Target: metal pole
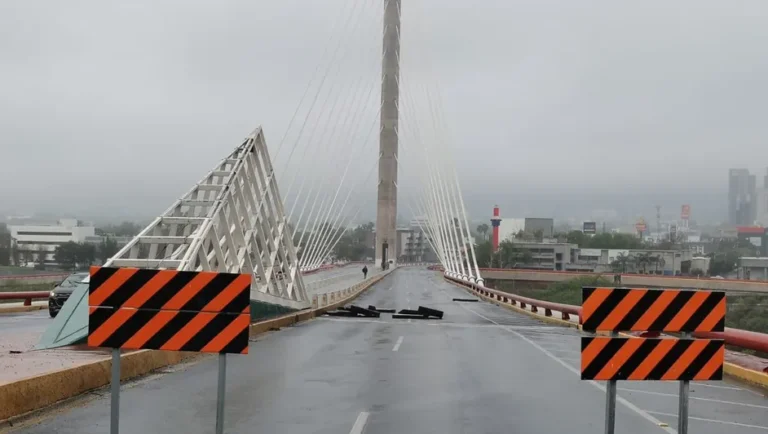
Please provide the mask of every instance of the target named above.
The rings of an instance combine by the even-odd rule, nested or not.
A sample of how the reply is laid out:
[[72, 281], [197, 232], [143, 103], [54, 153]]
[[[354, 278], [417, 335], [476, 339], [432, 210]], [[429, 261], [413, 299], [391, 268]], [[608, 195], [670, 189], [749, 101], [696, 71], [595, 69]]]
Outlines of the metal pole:
[[[609, 380], [606, 389], [605, 434], [614, 434], [615, 426], [615, 409], [616, 405], [617, 383], [615, 380]], [[611, 332], [611, 337], [614, 338], [618, 337], [618, 332]]]
[[[679, 401], [678, 424], [678, 434], [688, 434], [688, 421], [689, 399], [689, 381], [681, 381], [679, 389]], [[688, 333], [682, 333], [682, 338], [690, 338], [692, 334]]]
[[120, 389], [120, 349], [115, 347], [112, 351], [111, 382], [111, 409], [110, 434], [119, 434], [119, 411]]
[[226, 353], [220, 353], [218, 359], [218, 386], [217, 399], [216, 422], [216, 434], [223, 434], [223, 433], [225, 398], [226, 380]]

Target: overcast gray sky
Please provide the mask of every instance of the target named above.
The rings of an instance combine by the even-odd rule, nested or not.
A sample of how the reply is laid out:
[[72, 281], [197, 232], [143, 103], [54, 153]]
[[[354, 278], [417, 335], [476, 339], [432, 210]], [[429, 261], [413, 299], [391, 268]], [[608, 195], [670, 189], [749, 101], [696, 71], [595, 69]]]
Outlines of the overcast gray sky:
[[[768, 3], [763, 0], [728, 2], [719, 0], [637, 1], [403, 0], [403, 84], [415, 109], [403, 111], [415, 122], [425, 122], [422, 86], [439, 84], [467, 200], [475, 217], [487, 214], [495, 201], [513, 215], [585, 213], [592, 208], [614, 208], [650, 216], [655, 202], [679, 205], [684, 200], [712, 216], [725, 215], [727, 168], [748, 167], [762, 175], [768, 163], [768, 51]], [[0, 211], [29, 212], [43, 210], [104, 215], [156, 215], [185, 191], [257, 125], [263, 125], [271, 148], [277, 146], [327, 44], [334, 20], [352, 0], [220, 0], [216, 2], [149, 0], [123, 2], [100, 0], [3, 0], [0, 11]], [[365, 143], [364, 119], [376, 120], [380, 18], [369, 2], [359, 32], [339, 31], [350, 54], [336, 80], [348, 87], [360, 76], [375, 91], [358, 123], [359, 131], [348, 135], [351, 145]], [[350, 177], [362, 181], [377, 143], [375, 134]], [[305, 162], [301, 169], [330, 178], [317, 159]], [[328, 126], [317, 113], [307, 125]], [[375, 191], [374, 176], [359, 191]], [[288, 179], [281, 173], [281, 189]]]

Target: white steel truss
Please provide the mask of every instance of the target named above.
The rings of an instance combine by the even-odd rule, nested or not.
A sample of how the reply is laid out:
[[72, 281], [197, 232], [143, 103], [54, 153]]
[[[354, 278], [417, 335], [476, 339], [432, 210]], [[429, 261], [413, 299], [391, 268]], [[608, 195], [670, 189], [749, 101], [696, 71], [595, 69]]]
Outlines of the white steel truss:
[[231, 154], [200, 180], [196, 185], [107, 262], [106, 266], [130, 267], [198, 271], [214, 271], [252, 274], [251, 299], [298, 309], [309, 307], [310, 303], [298, 267], [297, 257], [275, 176], [262, 130], [258, 128]]

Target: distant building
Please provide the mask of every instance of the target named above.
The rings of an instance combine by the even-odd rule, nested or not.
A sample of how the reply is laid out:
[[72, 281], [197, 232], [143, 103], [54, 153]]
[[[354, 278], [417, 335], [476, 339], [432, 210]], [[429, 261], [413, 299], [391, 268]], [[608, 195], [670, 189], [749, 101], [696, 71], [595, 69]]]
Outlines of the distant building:
[[516, 268], [533, 268], [547, 270], [564, 270], [569, 269], [569, 265], [572, 261], [574, 251], [578, 250], [577, 244], [561, 243], [549, 243], [529, 242], [514, 240], [515, 247], [528, 251], [531, 255], [531, 261], [525, 263], [513, 264], [508, 264], [509, 267]]
[[16, 244], [23, 260], [27, 257], [35, 262], [40, 262], [40, 255], [44, 255], [43, 259], [46, 264], [55, 264], [54, 253], [57, 247], [68, 242], [85, 242], [86, 238], [95, 236], [95, 226], [83, 226], [75, 219], [61, 219], [54, 225], [42, 225], [38, 224], [30, 225], [9, 225], [8, 228], [11, 234], [12, 241]]
[[768, 280], [768, 258], [762, 257], [741, 257], [739, 260], [738, 274], [739, 278], [747, 280]]
[[728, 198], [729, 220], [730, 225], [749, 225], [753, 224], [756, 218], [756, 177], [750, 174], [747, 169], [729, 169], [729, 194]]
[[737, 229], [738, 239], [749, 241], [756, 249], [760, 255], [768, 256], [768, 232], [765, 227], [757, 226], [739, 226]]
[[499, 229], [499, 240], [503, 241], [515, 236], [519, 232], [525, 230], [525, 219], [521, 218], [502, 218], [502, 220]]
[[[437, 257], [428, 240], [427, 225], [427, 219], [424, 217], [416, 217], [410, 223], [410, 227], [401, 227], [397, 228], [397, 245], [395, 250], [397, 261], [409, 263], [418, 262], [437, 262]], [[461, 234], [457, 234], [461, 237]]]
[[[577, 271], [614, 272], [613, 263], [624, 257], [628, 259], [626, 263], [626, 272], [631, 273], [644, 272], [650, 274], [657, 274], [674, 275], [681, 274], [683, 270], [689, 271], [693, 256], [691, 250], [653, 250], [631, 249], [591, 249], [583, 248], [574, 250], [574, 259], [567, 269]], [[639, 258], [647, 258], [647, 262], [643, 263]]]
[[525, 232], [532, 234], [538, 231], [542, 232], [544, 238], [552, 238], [554, 234], [554, 219], [550, 218], [525, 218], [524, 227]]

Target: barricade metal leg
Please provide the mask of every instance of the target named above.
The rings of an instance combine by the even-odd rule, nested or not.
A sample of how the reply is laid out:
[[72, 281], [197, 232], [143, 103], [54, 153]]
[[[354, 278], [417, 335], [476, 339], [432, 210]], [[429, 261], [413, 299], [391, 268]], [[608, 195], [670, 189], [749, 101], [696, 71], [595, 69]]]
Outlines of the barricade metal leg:
[[217, 397], [216, 420], [216, 434], [223, 434], [225, 400], [226, 380], [226, 353], [221, 353], [218, 357], [218, 386]]
[[120, 384], [120, 349], [115, 347], [112, 351], [111, 382], [111, 406], [110, 411], [111, 415], [110, 422], [110, 434], [119, 434], [119, 418]]
[[[688, 434], [688, 420], [689, 398], [689, 381], [681, 381], [679, 389], [679, 401], [678, 424], [678, 434]], [[682, 338], [690, 338], [692, 334], [688, 333], [682, 333]]]
[[[606, 396], [605, 419], [605, 434], [614, 434], [615, 426], [615, 412], [617, 389], [617, 382], [614, 380], [607, 382], [606, 389]], [[611, 332], [611, 337], [618, 337], [618, 333], [614, 332]]]

